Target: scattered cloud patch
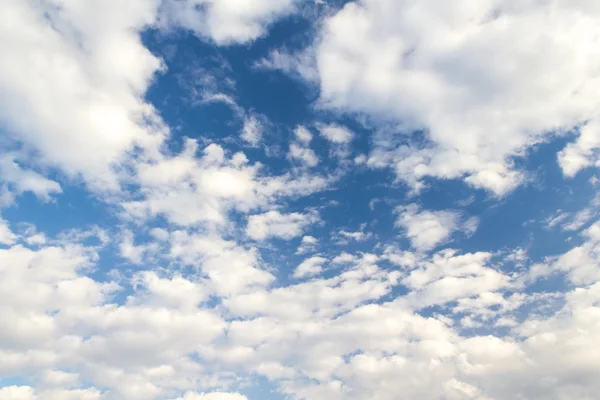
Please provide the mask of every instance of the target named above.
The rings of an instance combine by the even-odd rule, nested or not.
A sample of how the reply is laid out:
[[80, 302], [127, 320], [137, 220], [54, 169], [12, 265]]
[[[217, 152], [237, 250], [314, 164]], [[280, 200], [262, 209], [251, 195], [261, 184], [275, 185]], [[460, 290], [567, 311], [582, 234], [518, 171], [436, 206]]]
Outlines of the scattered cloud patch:
[[460, 212], [452, 210], [421, 210], [417, 204], [411, 204], [407, 206], [400, 206], [395, 209], [398, 216], [396, 220], [396, 226], [402, 229], [414, 248], [420, 251], [428, 251], [450, 240], [453, 233], [459, 231], [463, 232], [468, 236], [474, 233], [477, 228], [479, 222], [477, 218], [471, 218], [463, 222]]
[[302, 234], [309, 225], [319, 222], [320, 219], [317, 213], [313, 212], [304, 214], [298, 213], [283, 214], [278, 211], [270, 211], [263, 214], [251, 215], [248, 220], [246, 231], [247, 236], [254, 240], [260, 241], [270, 238], [280, 238], [285, 240], [289, 240]]

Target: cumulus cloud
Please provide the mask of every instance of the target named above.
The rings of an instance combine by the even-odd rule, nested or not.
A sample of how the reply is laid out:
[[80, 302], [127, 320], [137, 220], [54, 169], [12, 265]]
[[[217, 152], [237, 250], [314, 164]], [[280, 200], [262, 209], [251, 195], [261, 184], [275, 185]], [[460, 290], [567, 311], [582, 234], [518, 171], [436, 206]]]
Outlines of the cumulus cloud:
[[288, 240], [301, 235], [308, 226], [317, 222], [320, 220], [318, 214], [314, 212], [304, 214], [300, 213], [281, 214], [279, 211], [270, 211], [263, 214], [253, 215], [249, 217], [246, 229], [246, 233], [252, 240], [263, 240], [274, 237]]
[[247, 400], [248, 398], [238, 393], [214, 392], [197, 394], [199, 393], [188, 392], [182, 397], [178, 398], [174, 400]]
[[[574, 233], [570, 248], [532, 262], [524, 249], [444, 249], [456, 234], [474, 235], [480, 220], [452, 209], [427, 209], [412, 203], [395, 208], [395, 223], [411, 246], [379, 233], [375, 219], [353, 231], [310, 200], [329, 205], [333, 198], [296, 199], [330, 188], [335, 178], [320, 174], [311, 131], [297, 125], [286, 157], [302, 167], [279, 173], [250, 155], [226, 148], [240, 136], [210, 144], [201, 138], [165, 141], [169, 130], [144, 97], [162, 63], [144, 46], [139, 33], [149, 27], [184, 28], [216, 44], [248, 43], [264, 35], [271, 23], [297, 10], [301, 0], [236, 2], [195, 0], [82, 2], [61, 0], [28, 2], [7, 0], [0, 7], [0, 50], [8, 55], [0, 67], [0, 117], [11, 151], [0, 155], [1, 202], [6, 206], [28, 191], [41, 201], [61, 200], [62, 178], [82, 178], [95, 193], [102, 191], [111, 213], [103, 228], [78, 226], [56, 233], [57, 227], [42, 231], [18, 218], [29, 218], [28, 208], [2, 213], [0, 232], [0, 376], [11, 376], [10, 385], [0, 383], [0, 398], [24, 400], [247, 400], [243, 390], [266, 377], [276, 394], [299, 400], [397, 400], [399, 396], [428, 400], [591, 399], [600, 392], [600, 348], [600, 231], [596, 200], [580, 212], [556, 215], [548, 223]], [[578, 126], [574, 139], [557, 157], [566, 177], [597, 164], [597, 53], [594, 38], [600, 7], [585, 1], [540, 2], [359, 0], [326, 13], [314, 46], [299, 54], [272, 53], [268, 67], [293, 70], [322, 87], [317, 107], [334, 108], [345, 115], [384, 118], [403, 133], [397, 134], [384, 125], [373, 138], [369, 157], [356, 156], [355, 164], [391, 168], [417, 192], [427, 177], [464, 179], [468, 184], [503, 195], [525, 179], [511, 162], [512, 156], [524, 154], [529, 146]], [[356, 135], [345, 127], [303, 121], [318, 130], [335, 156], [347, 156]], [[228, 93], [208, 93], [201, 100], [227, 102], [247, 123], [241, 139], [251, 146], [262, 144], [258, 114], [245, 113]], [[323, 237], [308, 229], [321, 222], [334, 237]], [[368, 195], [362, 198], [374, 213], [383, 210]], [[373, 235], [379, 240], [369, 251], [357, 252], [355, 244], [364, 249]], [[557, 276], [562, 286], [552, 286], [541, 280]], [[348, 245], [335, 254], [329, 243]], [[114, 265], [119, 255], [132, 264]]]
[[308, 235], [302, 237], [300, 245], [299, 245], [295, 254], [299, 255], [307, 253], [313, 251], [315, 251], [318, 246], [319, 242], [320, 241], [316, 238], [312, 236]]
[[5, 184], [9, 185], [13, 190], [14, 194], [20, 195], [25, 192], [30, 192], [43, 201], [49, 201], [53, 195], [62, 192], [61, 186], [56, 182], [46, 178], [42, 175], [32, 170], [24, 170], [15, 160], [16, 154], [7, 153], [0, 156], [0, 180]]
[[295, 278], [301, 278], [308, 277], [320, 274], [322, 272], [323, 268], [322, 264], [328, 260], [326, 258], [318, 256], [314, 256], [306, 259], [295, 269], [293, 276]]
[[312, 139], [312, 134], [304, 126], [297, 126], [294, 132], [294, 140], [290, 144], [289, 151], [287, 155], [288, 159], [299, 161], [302, 165], [309, 167], [314, 167], [319, 163], [319, 159], [315, 152], [309, 146]]
[[398, 214], [396, 222], [396, 226], [404, 230], [406, 236], [410, 241], [412, 246], [421, 251], [431, 250], [440, 244], [448, 241], [454, 232], [458, 231], [462, 231], [468, 235], [472, 234], [476, 229], [478, 224], [478, 220], [472, 218], [462, 222], [460, 213], [453, 210], [420, 210], [416, 204], [412, 204], [407, 206], [400, 206], [395, 209]]
[[577, 285], [588, 285], [600, 281], [600, 271], [598, 267], [600, 264], [600, 222], [596, 222], [580, 234], [585, 240], [581, 245], [573, 247], [568, 251], [558, 256], [547, 257], [545, 262], [534, 265], [528, 272], [527, 279], [534, 280], [554, 274], [559, 273], [566, 273], [566, 277], [572, 282]]
[[[35, 399], [70, 398], [76, 399], [103, 398], [96, 389], [77, 390], [64, 388], [80, 378], [59, 371], [76, 370], [83, 380], [103, 386], [111, 386], [114, 394], [119, 398], [143, 399], [157, 397], [161, 391], [152, 369], [168, 365], [166, 379], [175, 372], [195, 374], [197, 370], [186, 361], [186, 356], [194, 346], [209, 342], [223, 331], [225, 325], [222, 319], [209, 310], [202, 310], [197, 307], [206, 297], [202, 282], [195, 283], [179, 277], [159, 278], [153, 273], [145, 273], [136, 279], [138, 290], [127, 298], [126, 304], [114, 305], [111, 298], [120, 288], [115, 282], [98, 282], [86, 276], [86, 272], [98, 258], [97, 249], [71, 243], [64, 246], [45, 246], [35, 251], [18, 245], [0, 251], [0, 294], [11, 301], [2, 305], [2, 329], [0, 351], [0, 371], [4, 374], [23, 374], [34, 377], [43, 372], [45, 385], [60, 386], [55, 389], [45, 389], [38, 392], [26, 387], [3, 389], [8, 395], [23, 396], [28, 395]], [[163, 379], [163, 385], [178, 385]], [[26, 295], [34, 291], [36, 296]]]
[[2, 399], [11, 400], [50, 400], [58, 398], [68, 400], [100, 400], [102, 397], [101, 393], [96, 389], [75, 389], [71, 390], [59, 389], [52, 389], [36, 391], [34, 388], [27, 386], [9, 386], [0, 389], [0, 395]]
[[584, 2], [481, 2], [466, 0], [451, 5], [439, 0], [412, 2], [393, 0], [364, 0], [349, 3], [326, 20], [313, 48], [320, 84], [321, 104], [326, 107], [369, 114], [401, 123], [399, 131], [425, 131], [425, 142], [411, 143], [401, 134], [380, 133], [369, 161], [371, 166], [391, 166], [399, 178], [418, 190], [424, 177], [460, 178], [470, 185], [503, 195], [524, 181], [523, 174], [512, 166], [511, 157], [521, 155], [527, 147], [581, 125], [577, 139], [560, 154], [559, 160], [566, 175], [572, 176], [580, 169], [597, 163], [597, 116], [598, 55], [592, 33], [598, 30], [599, 8]]
[[[155, 22], [158, 3], [154, 1], [131, 1], [125, 6], [116, 1], [97, 3], [52, 2], [40, 2], [35, 7], [26, 2], [13, 0], [2, 3], [2, 33], [0, 43], [0, 52], [12, 55], [0, 68], [0, 117], [12, 138], [39, 153], [38, 161], [61, 168], [69, 176], [80, 176], [93, 187], [102, 190], [114, 190], [119, 188], [118, 169], [127, 160], [127, 153], [136, 147], [153, 153], [164, 137], [165, 129], [152, 106], [143, 100], [143, 96], [155, 73], [161, 69], [162, 63], [142, 43], [137, 32]], [[37, 189], [45, 193], [59, 191], [57, 184], [39, 179], [35, 181], [45, 187]], [[31, 59], [30, 54], [36, 54], [35, 60]], [[34, 177], [29, 173], [31, 183]]]
[[350, 144], [354, 138], [354, 134], [346, 127], [336, 124], [326, 124], [320, 123], [316, 125], [320, 133], [330, 144], [330, 154], [342, 159], [347, 157], [350, 152]]
[[9, 226], [7, 221], [6, 221], [0, 217], [0, 244], [11, 245], [16, 242], [17, 236], [12, 231]]
[[341, 144], [347, 144], [351, 142], [353, 138], [353, 133], [346, 128], [342, 126], [334, 124], [319, 124], [317, 126], [322, 136], [332, 143], [340, 145]]
[[371, 237], [373, 235], [370, 232], [366, 233], [362, 231], [357, 231], [353, 232], [344, 230], [343, 229], [339, 231], [339, 234], [343, 237], [347, 239], [351, 239], [357, 241], [364, 241]]
[[278, 176], [263, 176], [260, 163], [250, 164], [248, 158], [241, 152], [231, 155], [221, 146], [212, 143], [203, 149], [201, 157], [197, 157], [198, 147], [197, 141], [188, 139], [181, 153], [172, 157], [164, 156], [152, 162], [137, 164], [140, 192], [144, 195], [143, 199], [122, 203], [124, 214], [136, 219], [152, 218], [158, 216], [164, 216], [171, 222], [184, 226], [203, 224], [223, 225], [227, 223], [229, 213], [233, 211], [247, 212], [258, 209], [266, 208], [280, 198], [303, 195], [325, 189], [332, 179], [316, 175], [293, 175], [289, 173]]
[[175, 1], [169, 0], [163, 5], [164, 19], [163, 23], [167, 25], [181, 26], [194, 32], [201, 37], [207, 38], [221, 45], [247, 42], [257, 39], [265, 34], [269, 25], [278, 19], [293, 13], [302, 0], [263, 0], [243, 3], [239, 4], [220, 1], [196, 0]]

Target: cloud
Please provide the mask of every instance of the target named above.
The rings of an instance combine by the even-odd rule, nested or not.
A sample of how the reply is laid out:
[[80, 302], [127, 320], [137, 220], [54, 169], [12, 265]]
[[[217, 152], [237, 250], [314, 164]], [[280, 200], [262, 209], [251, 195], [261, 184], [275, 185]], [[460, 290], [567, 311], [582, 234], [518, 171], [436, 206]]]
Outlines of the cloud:
[[441, 210], [437, 211], [425, 210], [420, 210], [416, 204], [412, 204], [407, 206], [400, 206], [395, 209], [398, 216], [396, 222], [396, 226], [402, 228], [405, 232], [406, 237], [410, 240], [412, 246], [420, 251], [425, 251], [430, 250], [449, 240], [454, 232], [463, 230], [465, 234], [470, 235], [476, 230], [479, 220], [471, 218], [464, 222], [461, 222], [461, 215], [457, 211], [449, 210]]
[[346, 128], [342, 126], [334, 124], [324, 125], [326, 124], [319, 124], [317, 126], [322, 136], [332, 143], [340, 145], [341, 144], [347, 144], [351, 142], [353, 138], [353, 133]]
[[250, 113], [247, 117], [244, 118], [243, 127], [241, 137], [245, 142], [249, 145], [253, 147], [257, 147], [261, 141], [266, 124], [265, 117], [261, 116], [260, 117], [254, 114]]
[[7, 386], [9, 387], [0, 388], [0, 395], [2, 399], [11, 400], [50, 400], [58, 398], [66, 400], [99, 400], [103, 397], [97, 389], [75, 389], [71, 390], [57, 389], [49, 389], [36, 392], [34, 388], [27, 386]]
[[309, 83], [318, 83], [319, 77], [314, 55], [312, 53], [310, 48], [303, 51], [293, 52], [282, 49], [277, 49], [273, 50], [265, 57], [254, 63], [254, 67], [259, 70], [277, 70]]
[[[2, 3], [2, 25], [5, 29], [1, 36], [0, 52], [12, 55], [0, 68], [0, 119], [6, 126], [11, 138], [38, 153], [37, 162], [58, 167], [69, 176], [82, 178], [97, 190], [117, 190], [119, 186], [119, 169], [128, 158], [127, 152], [137, 148], [143, 152], [155, 152], [162, 141], [166, 131], [152, 106], [144, 101], [143, 97], [156, 72], [162, 68], [162, 62], [142, 44], [138, 32], [155, 22], [158, 2], [133, 0], [126, 5], [113, 1], [103, 3], [100, 9], [93, 3], [80, 4], [71, 2], [61, 2], [60, 7], [44, 1], [33, 7], [24, 2], [11, 0]], [[36, 178], [39, 193], [59, 192], [58, 184]], [[31, 54], [36, 54], [35, 60], [30, 59]], [[31, 183], [35, 177], [29, 173]]]
[[325, 258], [319, 256], [315, 256], [305, 259], [295, 270], [293, 276], [295, 278], [302, 278], [309, 277], [317, 275], [321, 273], [323, 269], [322, 264], [329, 260]]
[[11, 230], [9, 226], [7, 221], [6, 221], [0, 217], [0, 244], [9, 245], [11, 245], [15, 243], [17, 239], [17, 235], [14, 234]]
[[290, 144], [289, 151], [286, 158], [293, 160], [298, 160], [303, 165], [309, 167], [314, 167], [319, 163], [319, 159], [315, 152], [309, 147], [313, 135], [304, 126], [297, 126], [294, 131], [294, 140]]
[[247, 397], [242, 395], [238, 393], [233, 393], [217, 392], [205, 393], [197, 394], [199, 393], [188, 392], [182, 397], [178, 398], [174, 400], [248, 400]]
[[558, 155], [558, 161], [565, 176], [569, 177], [573, 177], [582, 169], [593, 166], [600, 167], [600, 158], [598, 155], [600, 152], [600, 123], [597, 117], [579, 129], [579, 135], [575, 141], [567, 145]]
[[584, 240], [581, 245], [573, 247], [568, 251], [558, 256], [548, 257], [543, 262], [533, 265], [524, 278], [533, 281], [553, 274], [562, 273], [566, 273], [566, 278], [576, 285], [588, 285], [600, 281], [600, 272], [597, 267], [600, 263], [600, 222], [596, 222], [580, 233]]
[[14, 192], [18, 195], [28, 192], [32, 193], [39, 199], [43, 201], [49, 201], [53, 195], [62, 192], [61, 186], [56, 182], [48, 179], [34, 171], [22, 169], [15, 160], [16, 154], [7, 153], [0, 156], [0, 180], [6, 184], [13, 188]]
[[[457, 255], [451, 250], [445, 250], [433, 256], [433, 260], [420, 263], [417, 268], [412, 270], [401, 282], [412, 290], [406, 297], [397, 300], [419, 308], [468, 298], [483, 293], [496, 291], [508, 287], [511, 282], [511, 278], [500, 271], [488, 266], [492, 255], [488, 253], [481, 252], [472, 254]], [[479, 298], [478, 305], [487, 306], [484, 300]], [[495, 305], [502, 302], [494, 302], [490, 305]]]
[[[392, 0], [363, 0], [345, 4], [343, 8], [326, 19], [313, 47], [320, 83], [320, 105], [338, 110], [363, 113], [400, 124], [399, 128], [378, 134], [370, 161], [371, 166], [389, 166], [395, 170], [398, 178], [418, 190], [424, 178], [461, 179], [473, 187], [486, 189], [500, 196], [510, 191], [524, 181], [523, 173], [513, 166], [512, 157], [522, 155], [528, 147], [582, 125], [578, 138], [558, 156], [566, 176], [573, 176], [579, 169], [597, 163], [598, 71], [594, 66], [600, 61], [590, 32], [598, 32], [599, 9], [584, 2], [530, 2], [523, 4], [461, 0], [451, 8], [441, 0], [429, 0], [416, 3]], [[425, 132], [415, 143], [400, 132]]]
[[[112, 398], [148, 399], [158, 397], [163, 389], [180, 385], [168, 377], [178, 373], [180, 378], [197, 374], [198, 370], [186, 358], [193, 347], [208, 343], [220, 334], [226, 326], [225, 322], [213, 312], [198, 307], [207, 297], [203, 281], [195, 282], [177, 276], [161, 278], [150, 272], [140, 274], [135, 280], [134, 290], [121, 305], [113, 304], [113, 296], [121, 287], [113, 281], [98, 282], [86, 275], [98, 259], [97, 249], [71, 242], [63, 246], [45, 246], [35, 251], [19, 245], [0, 250], [0, 296], [12, 299], [1, 307], [3, 315], [0, 351], [0, 371], [1, 375], [16, 374], [34, 377], [44, 373], [44, 384], [34, 390], [26, 387], [2, 389], [2, 399], [14, 394], [20, 399], [27, 395], [35, 399], [99, 399], [104, 397], [95, 389], [68, 389], [69, 385], [76, 379], [103, 387], [111, 387]], [[158, 378], [155, 368], [169, 365], [167, 375]], [[78, 371], [76, 376], [55, 371]], [[36, 296], [23, 295], [35, 291]], [[49, 390], [48, 385], [57, 386]]]
[[357, 241], [362, 241], [366, 240], [372, 236], [372, 233], [367, 233], [360, 231], [352, 232], [346, 231], [342, 229], [338, 233], [345, 238], [350, 239]]
[[330, 154], [341, 159], [347, 158], [350, 154], [350, 145], [355, 135], [347, 128], [343, 126], [335, 124], [326, 124], [318, 123], [316, 126], [320, 133], [330, 144]]
[[305, 214], [298, 213], [282, 214], [277, 211], [270, 211], [263, 214], [251, 215], [248, 219], [248, 223], [246, 229], [246, 233], [252, 240], [264, 240], [270, 238], [279, 238], [288, 240], [301, 235], [308, 226], [317, 222], [320, 220], [317, 214], [313, 212]]
[[188, 139], [181, 154], [170, 157], [164, 156], [153, 162], [137, 164], [137, 174], [143, 199], [121, 203], [125, 215], [133, 219], [147, 219], [162, 215], [171, 222], [182, 226], [207, 225], [217, 225], [222, 226], [227, 224], [229, 213], [235, 211], [246, 212], [266, 208], [282, 197], [290, 197], [308, 194], [325, 189], [331, 180], [318, 175], [288, 174], [277, 176], [264, 176], [259, 163], [250, 164], [244, 153], [228, 154], [224, 148], [216, 144], [211, 144], [204, 148], [200, 157], [195, 157], [199, 147], [195, 140]]
[[[1, 203], [29, 191], [42, 201], [63, 200], [61, 184], [42, 175], [45, 170], [76, 185], [80, 177], [93, 192], [119, 191], [103, 197], [110, 215], [101, 228], [80, 226], [56, 234], [58, 224], [43, 232], [17, 218], [35, 213], [5, 212], [0, 223], [0, 374], [21, 386], [0, 386], [0, 399], [64, 400], [248, 400], [243, 391], [266, 378], [276, 396], [310, 400], [414, 399], [483, 400], [553, 400], [594, 398], [599, 392], [600, 283], [600, 222], [596, 221], [597, 199], [579, 213], [559, 214], [550, 224], [574, 233], [570, 249], [531, 262], [524, 249], [488, 248], [484, 251], [443, 248], [457, 234], [474, 234], [480, 221], [452, 209], [428, 209], [412, 203], [395, 208], [396, 225], [413, 248], [404, 248], [379, 232], [370, 252], [358, 252], [349, 245], [334, 255], [324, 244], [354, 244], [373, 236], [365, 227], [380, 228], [374, 221], [355, 230], [338, 225], [345, 211], [310, 207], [335, 201], [330, 195], [305, 197], [330, 188], [337, 177], [319, 174], [312, 132], [300, 125], [295, 128], [288, 156], [295, 168], [273, 173], [281, 160], [266, 165], [222, 144], [178, 136], [167, 142], [168, 130], [144, 96], [156, 73], [165, 67], [141, 42], [140, 31], [156, 27], [193, 30], [199, 37], [221, 44], [248, 43], [264, 35], [271, 23], [297, 10], [301, 1], [257, 1], [234, 5], [226, 1], [106, 1], [101, 4], [59, 0], [31, 3], [9, 0], [0, 6], [1, 50], [10, 57], [0, 67], [0, 122], [7, 127], [7, 148], [20, 150], [0, 154]], [[502, 196], [527, 178], [511, 163], [511, 156], [525, 154], [529, 146], [577, 126], [576, 138], [558, 156], [566, 177], [597, 162], [597, 54], [592, 51], [599, 6], [587, 1], [509, 2], [364, 0], [328, 10], [314, 46], [297, 55], [271, 55], [272, 68], [293, 69], [322, 87], [317, 111], [334, 109], [346, 116], [360, 114], [362, 122], [384, 119], [392, 125], [377, 124], [371, 155], [354, 159], [357, 164], [391, 168], [417, 192], [429, 177], [461, 179]], [[245, 141], [253, 147], [266, 141], [252, 119], [260, 115], [242, 110], [228, 92], [204, 80], [207, 87], [200, 100], [226, 102], [248, 123]], [[344, 127], [303, 121], [320, 132], [335, 156], [348, 155], [356, 135]], [[321, 223], [334, 238], [319, 236], [309, 229]], [[362, 206], [382, 212], [367, 195]], [[313, 57], [306, 70], [292, 66]], [[547, 277], [558, 277], [562, 286], [548, 285]], [[420, 129], [426, 137], [405, 134]], [[119, 265], [119, 255], [132, 264]]]
[[136, 245], [134, 242], [134, 236], [132, 231], [127, 230], [122, 233], [121, 243], [120, 241], [119, 246], [119, 250], [120, 256], [135, 264], [141, 264], [148, 253], [152, 253], [158, 250], [158, 246], [154, 243], [143, 245]]
[[300, 245], [299, 245], [295, 254], [299, 255], [307, 253], [313, 251], [315, 251], [318, 246], [319, 242], [319, 240], [313, 236], [307, 235], [308, 236], [303, 236]]
[[163, 6], [163, 22], [167, 27], [171, 25], [191, 30], [201, 37], [209, 39], [220, 45], [243, 43], [255, 40], [265, 34], [269, 25], [280, 18], [292, 14], [301, 1], [295, 0], [264, 0], [238, 4], [200, 0], [185, 0], [183, 1], [167, 1]]

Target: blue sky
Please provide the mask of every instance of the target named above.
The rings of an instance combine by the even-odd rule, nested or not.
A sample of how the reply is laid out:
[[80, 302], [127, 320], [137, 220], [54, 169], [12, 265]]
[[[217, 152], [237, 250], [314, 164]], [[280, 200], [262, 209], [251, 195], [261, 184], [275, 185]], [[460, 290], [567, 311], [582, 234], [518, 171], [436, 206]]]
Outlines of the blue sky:
[[599, 393], [600, 355], [600, 173], [600, 68], [600, 7], [587, 1], [364, 0], [348, 1], [270, 0], [133, 0], [127, 1], [7, 0], [0, 9], [0, 181], [0, 399], [315, 400], [492, 400], [591, 399]]

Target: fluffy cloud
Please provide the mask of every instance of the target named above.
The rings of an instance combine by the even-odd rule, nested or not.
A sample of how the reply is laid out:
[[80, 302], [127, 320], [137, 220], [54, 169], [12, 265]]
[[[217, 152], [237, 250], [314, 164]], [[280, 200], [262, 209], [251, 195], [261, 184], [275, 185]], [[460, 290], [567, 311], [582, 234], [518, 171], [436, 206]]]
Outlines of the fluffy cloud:
[[[27, 2], [10, 0], [2, 3], [0, 52], [11, 55], [0, 68], [0, 117], [14, 140], [39, 153], [38, 161], [60, 168], [70, 176], [82, 176], [90, 185], [102, 190], [119, 188], [118, 169], [127, 159], [126, 153], [135, 147], [152, 153], [162, 140], [165, 130], [152, 107], [143, 100], [146, 89], [162, 64], [141, 42], [138, 31], [155, 22], [158, 2], [134, 0], [124, 6], [118, 1], [80, 3], [69, 1], [38, 2], [35, 6]], [[38, 193], [58, 192], [57, 185], [29, 174], [31, 182], [37, 182]]]
[[425, 177], [462, 178], [470, 185], [502, 195], [523, 181], [523, 175], [512, 166], [511, 157], [520, 155], [529, 146], [581, 125], [579, 137], [561, 153], [559, 159], [566, 175], [573, 175], [581, 168], [597, 163], [598, 71], [595, 66], [600, 61], [592, 32], [598, 32], [599, 8], [584, 2], [507, 2], [462, 0], [451, 5], [439, 0], [412, 2], [400, 0], [364, 0], [348, 3], [338, 12], [326, 19], [314, 49], [320, 84], [322, 105], [338, 109], [364, 112], [401, 123], [400, 131], [424, 130], [427, 143], [406, 143], [405, 136], [381, 133], [369, 161], [372, 166], [392, 166], [399, 178], [419, 190]]
[[319, 221], [319, 217], [317, 213], [312, 212], [304, 214], [300, 213], [281, 214], [279, 211], [270, 211], [263, 214], [251, 215], [248, 220], [248, 224], [246, 228], [246, 233], [252, 240], [263, 240], [274, 237], [280, 238], [288, 240], [301, 235], [308, 226]]
[[43, 201], [49, 201], [52, 195], [62, 192], [61, 186], [56, 182], [48, 179], [36, 172], [31, 170], [23, 170], [15, 160], [15, 154], [8, 153], [0, 156], [0, 178], [3, 183], [8, 186], [8, 190], [12, 189], [11, 195], [6, 204], [0, 204], [0, 205], [9, 205], [13, 200], [13, 193], [19, 195], [25, 192], [31, 192]]
[[598, 267], [600, 264], [600, 222], [596, 222], [581, 233], [585, 241], [580, 245], [574, 247], [565, 253], [558, 256], [548, 257], [546, 262], [534, 265], [529, 271], [527, 275], [527, 279], [534, 280], [553, 274], [560, 273], [566, 273], [567, 278], [573, 283], [577, 285], [588, 285], [600, 281], [600, 270]]
[[304, 260], [298, 266], [294, 272], [293, 277], [296, 278], [301, 278], [308, 277], [320, 274], [323, 269], [322, 264], [328, 260], [326, 258], [318, 256], [314, 256]]
[[50, 400], [58, 398], [66, 400], [100, 400], [102, 397], [99, 391], [95, 389], [81, 389], [65, 390], [61, 389], [55, 390], [54, 389], [37, 391], [29, 386], [9, 386], [0, 389], [0, 395], [2, 399], [11, 400]]
[[300, 245], [297, 249], [296, 253], [295, 254], [299, 255], [316, 250], [317, 246], [318, 246], [319, 240], [312, 236], [308, 235], [302, 237]]
[[9, 245], [13, 244], [16, 241], [17, 237], [11, 230], [7, 222], [0, 217], [0, 244]]
[[[143, 45], [139, 33], [148, 27], [185, 28], [217, 44], [247, 43], [264, 35], [269, 24], [299, 8], [300, 0], [240, 2], [194, 0], [81, 2], [62, 0], [28, 2], [9, 0], [0, 6], [0, 48], [8, 61], [0, 66], [0, 121], [7, 129], [7, 151], [0, 156], [1, 205], [9, 205], [27, 191], [43, 202], [61, 199], [63, 178], [80, 177], [108, 203], [107, 227], [41, 232], [18, 218], [29, 217], [29, 207], [4, 213], [0, 229], [0, 373], [20, 386], [0, 386], [0, 399], [65, 400], [248, 400], [240, 391], [265, 377], [275, 392], [294, 400], [423, 399], [427, 400], [592, 399], [600, 392], [597, 339], [600, 335], [600, 232], [596, 200], [583, 210], [547, 221], [575, 233], [565, 251], [532, 261], [524, 249], [444, 249], [456, 233], [473, 234], [479, 222], [452, 209], [430, 210], [410, 203], [395, 209], [396, 225], [412, 247], [381, 229], [376, 216], [356, 231], [342, 228], [365, 216], [344, 214], [362, 199], [365, 212], [371, 193], [334, 210], [324, 195], [293, 201], [331, 187], [336, 177], [319, 174], [310, 130], [296, 126], [287, 157], [294, 167], [282, 173], [267, 157], [251, 160], [265, 139], [259, 133], [260, 116], [245, 111], [210, 81], [200, 100], [226, 102], [246, 124], [241, 139], [254, 148], [246, 154], [230, 150], [241, 143], [237, 135], [212, 144], [203, 138], [166, 141], [168, 130], [144, 96], [162, 62]], [[589, 2], [444, 1], [361, 0], [326, 13], [315, 47], [298, 54], [271, 53], [272, 68], [295, 69], [303, 78], [320, 81], [319, 107], [332, 107], [351, 117], [363, 112], [386, 120], [401, 131], [422, 130], [428, 138], [400, 135], [379, 124], [370, 157], [356, 156], [354, 163], [391, 168], [417, 192], [427, 177], [458, 178], [502, 196], [524, 179], [510, 161], [530, 146], [578, 125], [577, 137], [558, 156], [566, 177], [597, 163], [597, 54], [594, 40], [600, 8]], [[342, 126], [302, 121], [318, 130], [335, 156], [348, 156], [355, 134]], [[376, 194], [382, 205], [370, 210], [380, 212], [387, 203], [385, 191]], [[541, 280], [558, 277], [556, 286]], [[316, 235], [323, 230], [334, 235], [330, 238]]]
[[366, 224], [360, 224], [360, 231], [348, 231], [344, 229], [340, 229], [338, 232], [339, 238], [338, 243], [343, 244], [351, 240], [359, 242], [365, 241], [372, 237], [372, 232], [364, 232], [365, 227], [366, 229]]
[[184, 396], [174, 400], [248, 400], [247, 397], [242, 395], [238, 393], [230, 393], [220, 392], [204, 393], [200, 394], [191, 392], [187, 392]]
[[332, 143], [340, 145], [341, 144], [347, 144], [351, 142], [354, 136], [351, 131], [344, 127], [339, 125], [331, 124], [328, 125], [324, 124], [319, 124], [318, 128], [322, 136]]
[[288, 159], [297, 160], [303, 165], [310, 167], [314, 167], [319, 163], [319, 159], [315, 152], [309, 147], [313, 135], [303, 126], [297, 126], [294, 132], [294, 139], [290, 145], [288, 154], [287, 155]]
[[462, 223], [460, 213], [452, 210], [441, 210], [437, 211], [425, 210], [420, 210], [418, 205], [413, 204], [406, 206], [401, 206], [395, 209], [399, 216], [396, 221], [396, 225], [404, 230], [406, 236], [410, 241], [412, 246], [421, 251], [430, 250], [450, 239], [452, 234], [456, 231], [462, 231], [468, 235], [472, 234], [476, 230], [478, 223], [478, 219], [468, 219]]
[[[154, 398], [170, 387], [184, 389], [188, 385], [168, 378], [178, 371], [179, 379], [198, 372], [197, 366], [186, 358], [197, 346], [208, 343], [222, 332], [226, 325], [222, 319], [209, 310], [198, 308], [207, 297], [208, 290], [202, 281], [196, 282], [176, 276], [163, 279], [152, 272], [142, 273], [134, 279], [134, 291], [122, 306], [112, 303], [113, 295], [122, 288], [114, 282], [98, 282], [84, 275], [98, 259], [97, 249], [71, 243], [64, 246], [48, 246], [33, 250], [17, 245], [0, 251], [0, 275], [2, 279], [0, 294], [11, 301], [2, 305], [2, 328], [0, 352], [0, 370], [4, 374], [24, 374], [34, 378], [44, 371], [44, 386], [59, 386], [55, 389], [45, 389], [34, 395], [34, 391], [27, 387], [2, 389], [17, 398], [28, 395], [35, 399], [68, 398], [101, 398], [100, 393], [94, 390], [65, 389], [81, 380], [112, 389], [108, 398]], [[78, 374], [61, 373], [61, 370], [76, 370]], [[160, 373], [157, 368], [167, 369]]]
[[297, 5], [302, 0], [266, 0], [238, 3], [233, 3], [221, 1], [203, 0], [195, 0], [175, 1], [169, 0], [163, 6], [165, 24], [179, 26], [193, 31], [201, 37], [209, 38], [219, 44], [243, 43], [256, 39], [265, 34], [268, 26], [277, 19], [290, 14], [296, 10]]
[[192, 226], [201, 224], [222, 225], [228, 223], [228, 214], [233, 211], [248, 212], [255, 209], [265, 208], [280, 198], [298, 196], [322, 190], [330, 183], [331, 179], [316, 175], [294, 175], [290, 173], [278, 176], [262, 176], [260, 163], [251, 164], [245, 155], [240, 152], [230, 155], [220, 145], [212, 144], [203, 149], [201, 157], [197, 157], [198, 145], [195, 140], [188, 139], [182, 152], [172, 157], [163, 156], [152, 162], [137, 164], [137, 173], [141, 192], [144, 196], [143, 200], [130, 201], [122, 204], [125, 214], [134, 219], [147, 219], [164, 215], [170, 222], [183, 226]]

